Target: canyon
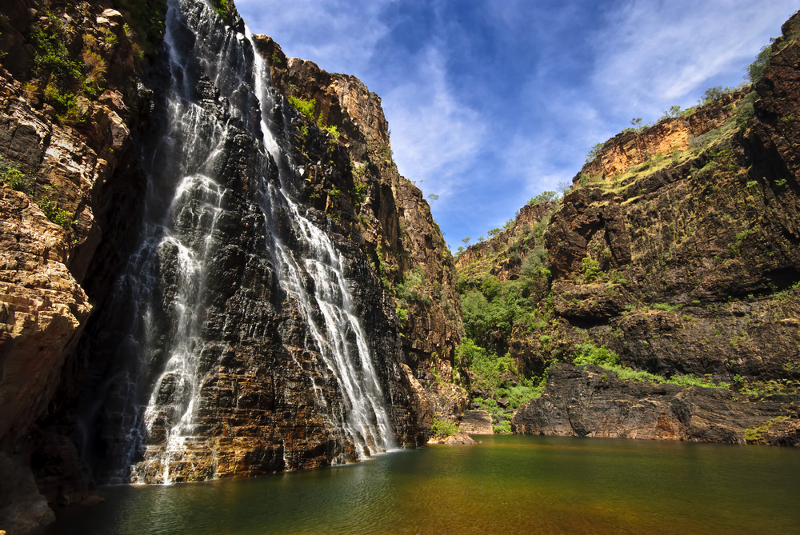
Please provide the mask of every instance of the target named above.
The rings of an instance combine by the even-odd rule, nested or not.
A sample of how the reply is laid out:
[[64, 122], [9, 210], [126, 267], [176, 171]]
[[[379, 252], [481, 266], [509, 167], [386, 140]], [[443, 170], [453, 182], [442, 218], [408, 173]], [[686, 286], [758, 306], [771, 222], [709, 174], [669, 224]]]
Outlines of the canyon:
[[[54, 522], [54, 507], [97, 503], [96, 485], [114, 483], [160, 484], [262, 475], [355, 462], [393, 449], [421, 447], [447, 423], [469, 431], [557, 435], [800, 445], [800, 185], [798, 181], [800, 18], [787, 20], [762, 79], [746, 88], [719, 95], [690, 112], [614, 136], [579, 172], [564, 195], [531, 200], [501, 232], [453, 257], [419, 187], [398, 173], [380, 97], [354, 76], [328, 73], [312, 62], [287, 56], [269, 36], [252, 35], [231, 2], [110, 0], [79, 4], [10, 0], [1, 8], [0, 173], [3, 179], [0, 201], [0, 471], [0, 528], [21, 534]], [[483, 309], [501, 305], [512, 312], [501, 324], [486, 318]]]

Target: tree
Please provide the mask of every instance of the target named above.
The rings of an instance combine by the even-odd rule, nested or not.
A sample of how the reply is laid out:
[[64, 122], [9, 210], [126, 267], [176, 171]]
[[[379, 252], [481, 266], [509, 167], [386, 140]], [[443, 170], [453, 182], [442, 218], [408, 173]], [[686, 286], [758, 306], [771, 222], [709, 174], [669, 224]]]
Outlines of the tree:
[[590, 162], [596, 158], [602, 149], [605, 143], [598, 143], [592, 147], [588, 153], [586, 157], [586, 163]]
[[434, 193], [430, 193], [428, 196], [428, 199], [431, 200], [438, 200], [440, 196]]
[[662, 119], [667, 118], [673, 118], [681, 116], [681, 109], [680, 105], [673, 105], [667, 110], [663, 112]]
[[460, 254], [465, 250], [463, 246], [459, 246], [457, 250], [457, 254]]
[[466, 247], [471, 239], [472, 238], [468, 236], [464, 238], [463, 237], [461, 241], [464, 242], [464, 243]]
[[501, 229], [499, 228], [495, 228], [490, 230], [486, 233], [491, 237], [493, 237], [495, 236], [501, 232]]
[[772, 45], [765, 45], [761, 50], [756, 57], [755, 61], [748, 66], [746, 78], [750, 81], [751, 84], [755, 84], [762, 79], [768, 66], [769, 68]]
[[702, 104], [706, 104], [717, 100], [721, 98], [725, 93], [725, 92], [722, 86], [716, 86], [710, 88], [706, 90], [702, 97]]
[[556, 189], [562, 196], [566, 195], [566, 194], [571, 188], [572, 184], [566, 181], [559, 181], [557, 184]]
[[[558, 193], [554, 191], [544, 191], [536, 196], [530, 199], [526, 204], [533, 205], [544, 204], [556, 201], [559, 197]], [[569, 189], [569, 186], [566, 188]]]

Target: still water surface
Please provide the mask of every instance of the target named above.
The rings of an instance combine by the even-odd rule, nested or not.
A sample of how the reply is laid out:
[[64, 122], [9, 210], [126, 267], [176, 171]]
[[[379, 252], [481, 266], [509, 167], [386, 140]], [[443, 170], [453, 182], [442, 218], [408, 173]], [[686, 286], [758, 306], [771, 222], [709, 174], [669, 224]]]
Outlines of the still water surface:
[[512, 436], [477, 437], [485, 441], [479, 446], [436, 446], [379, 456], [368, 462], [323, 470], [282, 474], [260, 479], [217, 481], [169, 486], [113, 487], [100, 489], [107, 502], [61, 519], [48, 534], [112, 535], [168, 534], [219, 535], [340, 533], [357, 534], [380, 533], [414, 534], [521, 533], [800, 533], [800, 451], [784, 448], [623, 440]]

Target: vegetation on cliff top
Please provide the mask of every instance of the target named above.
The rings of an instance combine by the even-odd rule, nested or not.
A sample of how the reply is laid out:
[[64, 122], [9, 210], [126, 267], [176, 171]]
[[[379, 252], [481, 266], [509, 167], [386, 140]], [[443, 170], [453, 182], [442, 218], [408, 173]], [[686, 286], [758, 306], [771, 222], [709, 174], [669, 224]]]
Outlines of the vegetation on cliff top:
[[[488, 232], [492, 239], [460, 253], [470, 260], [459, 264], [459, 288], [467, 337], [456, 354], [471, 356], [459, 359], [463, 377], [469, 378], [474, 403], [496, 413], [499, 398], [510, 397], [510, 380], [531, 388], [531, 399], [542, 392], [551, 363], [562, 361], [578, 366], [598, 365], [624, 380], [694, 387], [731, 389], [744, 399], [758, 399], [756, 378], [739, 374], [739, 350], [746, 331], [725, 313], [716, 316], [717, 325], [731, 324], [730, 355], [725, 371], [699, 366], [700, 359], [686, 366], [693, 372], [666, 365], [657, 370], [664, 350], [656, 322], [682, 323], [689, 344], [704, 331], [707, 318], [716, 314], [718, 298], [760, 304], [788, 291], [785, 285], [766, 284], [758, 295], [734, 296], [727, 285], [713, 277], [703, 285], [690, 270], [697, 269], [688, 250], [705, 229], [716, 229], [731, 237], [715, 257], [695, 261], [723, 265], [749, 255], [762, 255], [769, 266], [772, 254], [763, 210], [774, 211], [773, 198], [788, 199], [787, 179], [748, 175], [752, 163], [742, 146], [747, 131], [753, 124], [758, 93], [748, 86], [737, 88], [710, 88], [697, 106], [685, 111], [673, 106], [660, 121], [699, 121], [712, 126], [691, 134], [684, 144], [657, 149], [657, 130], [634, 119], [632, 129], [591, 149], [585, 170], [607, 165], [599, 160], [628, 142], [640, 160], [616, 172], [578, 175], [563, 202], [556, 202], [534, 231], [513, 226]], [[635, 261], [622, 262], [613, 256], [614, 238], [610, 238], [604, 208], [612, 204], [627, 212], [622, 222], [633, 236], [651, 231], [651, 218], [664, 219], [667, 226], [649, 240], [652, 250], [639, 252]], [[578, 217], [587, 228], [603, 229], [590, 239], [573, 264], [565, 263], [563, 238], [551, 224], [551, 218], [562, 220], [568, 207], [570, 219]], [[750, 83], [758, 82], [764, 75], [772, 57], [800, 34], [792, 25], [790, 35], [764, 48], [747, 72]], [[669, 294], [670, 277], [688, 277], [693, 283], [678, 303]], [[654, 188], [682, 179], [679, 196], [664, 204], [664, 190], [654, 195]], [[774, 384], [775, 392], [794, 392], [794, 382], [789, 379]], [[709, 297], [707, 284], [716, 285], [722, 296]], [[553, 264], [557, 259], [559, 268], [573, 266], [553, 277]], [[651, 356], [652, 367], [642, 365], [640, 353]], [[642, 339], [638, 329], [654, 333]], [[675, 348], [684, 343], [684, 338], [675, 337]], [[709, 307], [705, 312], [695, 308], [702, 303]], [[510, 412], [506, 399], [502, 399], [506, 415]], [[641, 343], [645, 350], [630, 347]], [[707, 337], [697, 343], [709, 345]], [[691, 300], [693, 307], [681, 308]], [[786, 124], [792, 117], [779, 118]]]

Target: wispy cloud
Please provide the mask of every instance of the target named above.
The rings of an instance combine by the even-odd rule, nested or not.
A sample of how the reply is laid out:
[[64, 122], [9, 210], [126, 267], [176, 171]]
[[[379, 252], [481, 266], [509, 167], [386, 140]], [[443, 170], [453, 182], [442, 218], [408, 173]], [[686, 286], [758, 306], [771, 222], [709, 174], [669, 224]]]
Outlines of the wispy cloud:
[[330, 0], [322, 2], [318, 0], [236, 0], [237, 9], [242, 14], [251, 30], [258, 33], [267, 33], [281, 45], [287, 55], [315, 61], [325, 70], [362, 76], [373, 56], [377, 42], [386, 36], [390, 28], [382, 19], [382, 13], [396, 0]]
[[607, 12], [607, 21], [594, 36], [597, 58], [592, 84], [602, 99], [601, 103], [614, 111], [653, 116], [672, 104], [692, 105], [707, 87], [721, 83], [735, 85], [742, 81], [744, 66], [751, 62], [759, 48], [768, 42], [768, 36], [780, 34], [774, 21], [789, 17], [793, 10], [792, 2], [781, 0], [753, 2], [749, 0], [709, 0], [702, 2], [676, 0], [655, 3], [649, 0], [631, 0]]
[[412, 180], [423, 181], [424, 190], [439, 194], [444, 205], [461, 173], [473, 164], [478, 155], [485, 126], [479, 112], [459, 101], [447, 80], [445, 67], [446, 61], [442, 50], [434, 46], [430, 46], [421, 52], [418, 59], [409, 63], [417, 66], [404, 77], [404, 82], [390, 91], [383, 100], [385, 111], [392, 127], [392, 145], [399, 171]]
[[534, 195], [576, 175], [589, 148], [626, 128], [632, 116], [652, 121], [671, 105], [691, 106], [709, 86], [738, 84], [758, 50], [780, 31], [780, 24], [798, 8], [793, 0], [611, 0], [607, 2], [547, 0], [471, 0], [235, 0], [252, 31], [270, 34], [288, 54], [317, 62], [324, 70], [354, 74], [380, 95], [392, 130], [392, 148], [401, 173], [441, 197], [431, 208], [451, 244], [467, 234], [476, 237], [501, 224]]

